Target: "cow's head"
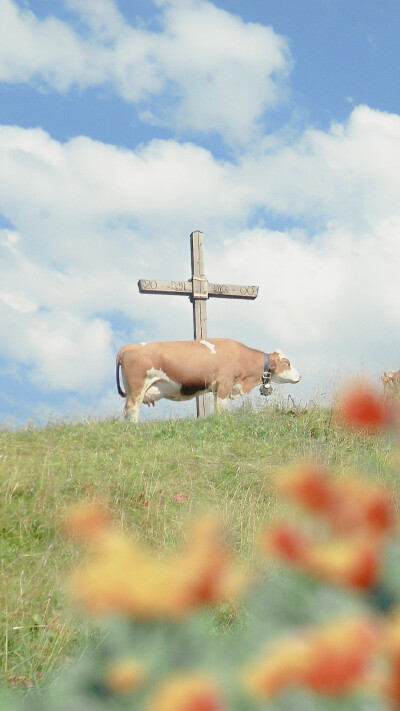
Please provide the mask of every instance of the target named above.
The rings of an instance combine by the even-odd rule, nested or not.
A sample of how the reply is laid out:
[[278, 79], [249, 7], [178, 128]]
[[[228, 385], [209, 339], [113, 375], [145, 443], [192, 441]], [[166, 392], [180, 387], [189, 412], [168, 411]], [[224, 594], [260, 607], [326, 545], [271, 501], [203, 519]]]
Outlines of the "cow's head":
[[400, 371], [388, 371], [390, 372], [385, 372], [383, 376], [381, 376], [381, 380], [383, 381], [384, 385], [389, 387], [398, 386], [400, 385]]
[[279, 384], [298, 383], [301, 379], [301, 377], [297, 370], [292, 366], [289, 359], [277, 348], [270, 356], [270, 363], [269, 367], [271, 374], [271, 381]]

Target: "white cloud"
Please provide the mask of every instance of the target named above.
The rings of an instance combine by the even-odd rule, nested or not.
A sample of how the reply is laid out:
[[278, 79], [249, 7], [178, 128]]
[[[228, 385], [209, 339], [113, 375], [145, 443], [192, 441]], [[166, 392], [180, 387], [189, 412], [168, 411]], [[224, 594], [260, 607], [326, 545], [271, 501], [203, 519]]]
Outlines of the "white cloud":
[[95, 318], [88, 321], [65, 314], [40, 314], [28, 327], [26, 333], [27, 351], [25, 363], [34, 367], [32, 381], [44, 387], [76, 390], [81, 393], [98, 392], [102, 384], [108, 379], [109, 367], [114, 355], [111, 345], [111, 331], [108, 323], [101, 319]]
[[[273, 139], [261, 146], [258, 156], [248, 154], [237, 163], [216, 160], [209, 152], [192, 144], [179, 144], [173, 141], [154, 141], [131, 152], [82, 137], [61, 144], [40, 130], [0, 127], [0, 209], [15, 229], [0, 230], [0, 357], [29, 367], [32, 381], [45, 387], [75, 390], [98, 400], [114, 379], [114, 355], [128, 329], [110, 325], [112, 311], [132, 320], [128, 340], [184, 338], [191, 334], [191, 304], [183, 298], [139, 296], [136, 284], [138, 278], [185, 279], [189, 274], [188, 232], [199, 227], [205, 234], [207, 276], [215, 282], [260, 284], [260, 295], [255, 302], [209, 301], [209, 335], [227, 335], [265, 349], [282, 347], [303, 371], [303, 388], [315, 387], [318, 368], [327, 373], [340, 366], [354, 372], [364, 357], [376, 372], [399, 367], [400, 333], [398, 264], [400, 259], [398, 191], [400, 117], [358, 106], [344, 125], [334, 125], [328, 132], [310, 131], [290, 144]], [[260, 207], [279, 215], [283, 226], [276, 231], [252, 224], [252, 216]], [[283, 224], [299, 217], [301, 226], [284, 230]]]
[[[31, 82], [54, 87], [64, 92], [74, 83], [81, 84], [79, 79], [87, 51], [79, 38], [67, 24], [52, 17], [40, 21], [31, 11], [21, 9], [13, 0], [0, 0], [0, 80], [10, 82]], [[85, 67], [86, 85], [98, 82], [102, 74], [100, 66], [92, 62]]]
[[0, 299], [0, 313], [2, 337], [6, 339], [1, 348], [1, 355], [15, 364], [23, 365], [29, 367], [29, 381], [46, 390], [76, 390], [80, 396], [99, 393], [109, 378], [109, 374], [113, 368], [115, 353], [110, 326], [104, 319], [98, 318], [87, 319], [55, 310], [42, 310], [34, 314], [15, 306]]
[[25, 82], [66, 92], [72, 87], [110, 86], [125, 99], [139, 105], [142, 118], [179, 130], [220, 132], [227, 140], [246, 143], [263, 114], [281, 98], [291, 63], [286, 40], [275, 33], [271, 28], [245, 22], [205, 0], [186, 0], [182, 3], [171, 0], [161, 3], [160, 20], [161, 29], [157, 32], [129, 25], [118, 10], [116, 3], [109, 0], [79, 2], [75, 0], [67, 0], [67, 6], [76, 12], [88, 30], [80, 35], [71, 25], [52, 16], [40, 21], [31, 11], [21, 9], [14, 0], [0, 0], [0, 80], [11, 82]]
[[400, 315], [397, 306], [400, 296], [400, 283], [397, 277], [397, 268], [400, 251], [398, 236], [400, 227], [400, 213], [375, 226], [374, 232], [364, 235], [361, 249], [358, 236], [336, 230], [330, 230], [313, 240], [295, 231], [286, 234], [262, 229], [253, 229], [239, 234], [235, 241], [213, 252], [212, 261], [222, 260], [229, 279], [239, 283], [255, 283], [261, 286], [258, 299], [252, 304], [244, 304], [241, 308], [241, 317], [235, 326], [236, 308], [229, 310], [216, 300], [210, 307], [216, 313], [215, 320], [218, 329], [223, 329], [225, 323], [228, 331], [239, 333], [246, 318], [246, 328], [249, 333], [256, 333], [258, 324], [260, 336], [268, 335], [268, 347], [280, 346], [284, 349], [319, 349], [324, 358], [341, 350], [347, 350], [347, 362], [353, 364], [366, 353], [367, 343], [376, 358], [378, 351], [383, 358], [383, 342], [371, 343], [371, 333], [386, 333], [390, 340], [400, 341], [393, 331], [399, 327]]
[[197, 0], [188, 0], [181, 2], [167, 0], [159, 4], [165, 7], [164, 24], [165, 31], [159, 42], [158, 53], [168, 80], [178, 88], [178, 106], [171, 109], [175, 125], [182, 129], [190, 128], [202, 131], [217, 131], [237, 141], [246, 141], [249, 136], [254, 135], [255, 125], [265, 110], [275, 105], [282, 94], [291, 63], [286, 40], [274, 32], [272, 28], [251, 23], [247, 23], [210, 3]]
[[287, 216], [304, 218], [310, 223], [345, 225], [351, 230], [362, 234], [397, 208], [400, 185], [400, 116], [377, 111], [360, 105], [353, 110], [348, 121], [342, 124], [333, 123], [328, 132], [313, 129], [307, 130], [297, 141], [284, 145], [279, 137], [265, 140], [265, 153], [252, 158], [244, 157], [243, 164], [246, 180], [259, 183], [258, 199], [267, 207]]

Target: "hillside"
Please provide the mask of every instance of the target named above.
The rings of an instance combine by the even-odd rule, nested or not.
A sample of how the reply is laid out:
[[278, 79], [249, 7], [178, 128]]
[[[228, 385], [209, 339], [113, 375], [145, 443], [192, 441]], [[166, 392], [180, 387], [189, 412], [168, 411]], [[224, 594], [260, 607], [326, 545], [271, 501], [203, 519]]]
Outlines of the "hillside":
[[306, 456], [321, 457], [339, 473], [349, 467], [369, 471], [387, 481], [390, 487], [398, 487], [390, 459], [389, 437], [370, 438], [345, 432], [332, 421], [331, 412], [317, 408], [302, 412], [269, 408], [255, 412], [246, 408], [200, 421], [193, 419], [156, 422], [133, 427], [117, 421], [60, 426], [14, 432], [0, 431], [2, 591], [1, 595], [2, 679], [14, 685], [47, 678], [77, 647], [82, 648], [94, 633], [89, 624], [78, 619], [67, 603], [62, 582], [66, 572], [78, 558], [79, 548], [61, 535], [60, 520], [66, 506], [85, 499], [100, 499], [108, 505], [124, 529], [138, 536], [154, 549], [169, 550], [178, 542], [186, 519], [201, 507], [217, 509], [226, 519], [236, 551], [250, 562], [260, 526], [275, 514], [278, 505], [269, 483], [269, 477], [275, 469]]

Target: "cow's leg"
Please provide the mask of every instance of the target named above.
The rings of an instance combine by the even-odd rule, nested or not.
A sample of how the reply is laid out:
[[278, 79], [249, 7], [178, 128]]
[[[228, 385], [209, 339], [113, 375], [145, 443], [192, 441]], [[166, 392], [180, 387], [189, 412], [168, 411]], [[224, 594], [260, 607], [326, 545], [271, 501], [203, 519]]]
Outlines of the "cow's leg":
[[137, 380], [134, 382], [127, 377], [123, 368], [122, 369], [123, 382], [126, 394], [126, 399], [124, 411], [125, 420], [126, 420], [134, 424], [138, 423], [140, 407], [143, 401], [144, 395], [146, 388], [146, 381], [144, 376], [142, 380]]
[[225, 411], [226, 408], [227, 398], [222, 398], [218, 396], [217, 392], [214, 392], [214, 408], [216, 413]]
[[140, 406], [143, 401], [139, 398], [127, 397], [125, 405], [125, 409], [124, 414], [126, 420], [134, 424], [138, 423]]
[[231, 391], [232, 385], [232, 381], [227, 381], [223, 382], [217, 382], [214, 391], [214, 406], [216, 412], [223, 412], [226, 408], [227, 399], [229, 396]]

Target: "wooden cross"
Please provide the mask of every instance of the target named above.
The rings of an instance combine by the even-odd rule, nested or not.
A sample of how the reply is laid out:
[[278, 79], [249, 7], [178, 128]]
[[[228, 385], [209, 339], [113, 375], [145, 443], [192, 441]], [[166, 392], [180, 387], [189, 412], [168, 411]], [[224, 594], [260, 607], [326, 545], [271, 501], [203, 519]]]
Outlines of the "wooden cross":
[[[222, 284], [213, 284], [208, 282], [204, 273], [204, 255], [203, 234], [199, 231], [195, 231], [190, 235], [192, 276], [188, 281], [159, 281], [139, 279], [138, 286], [140, 293], [181, 295], [188, 296], [193, 305], [193, 318], [194, 338], [198, 340], [207, 338], [206, 300], [210, 297], [240, 299], [256, 299], [258, 292], [259, 286], [246, 286]], [[197, 398], [197, 417], [209, 415], [209, 398], [203, 395]]]

